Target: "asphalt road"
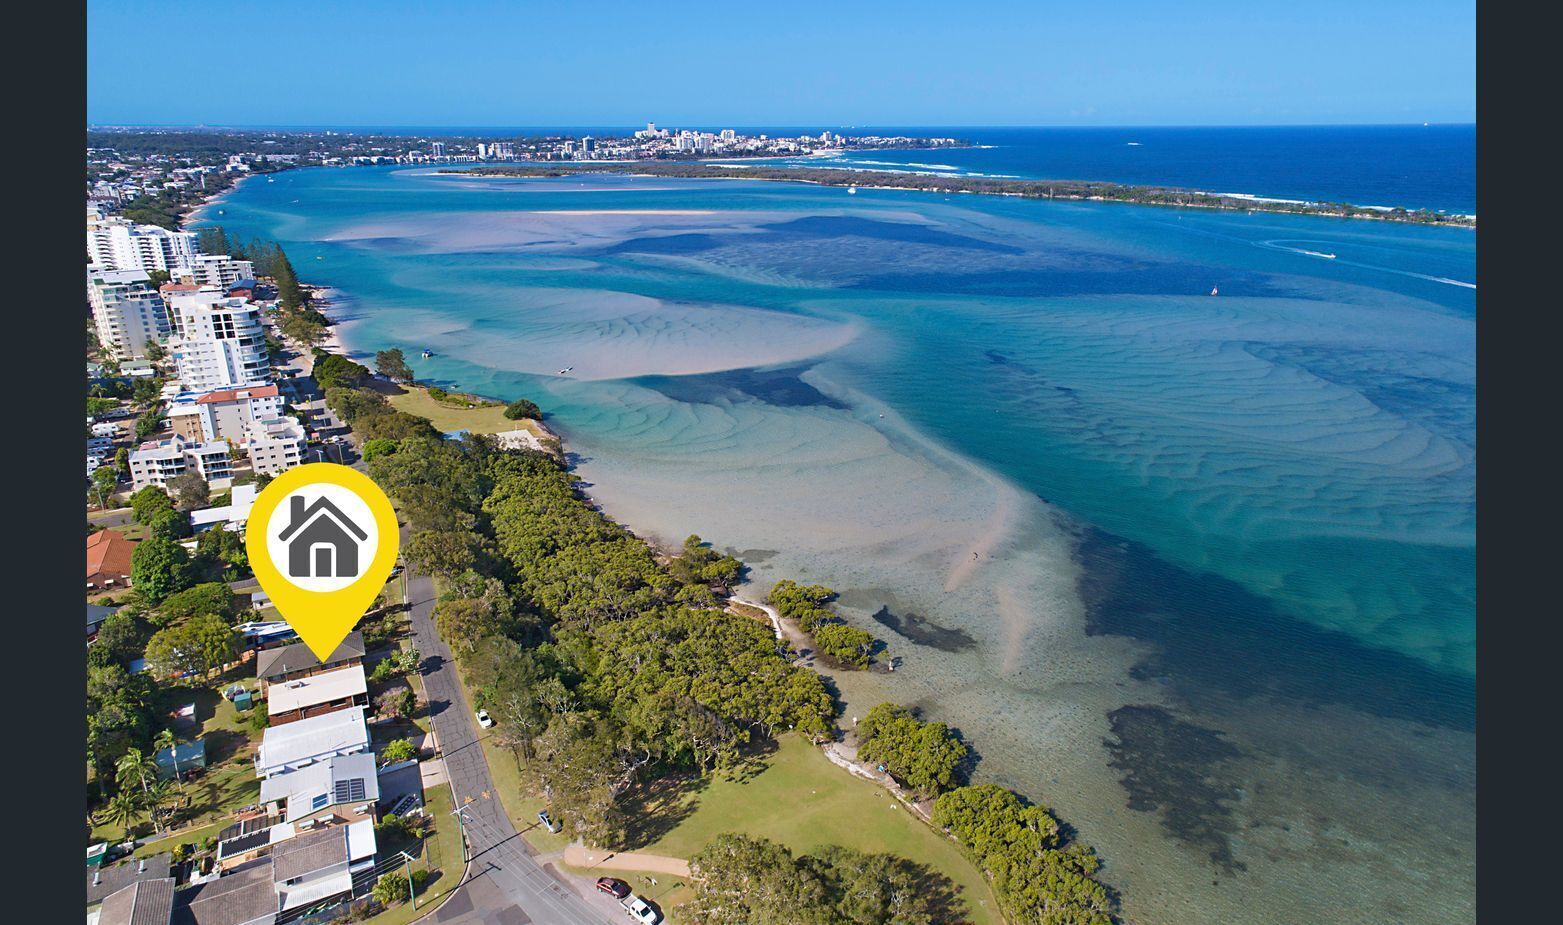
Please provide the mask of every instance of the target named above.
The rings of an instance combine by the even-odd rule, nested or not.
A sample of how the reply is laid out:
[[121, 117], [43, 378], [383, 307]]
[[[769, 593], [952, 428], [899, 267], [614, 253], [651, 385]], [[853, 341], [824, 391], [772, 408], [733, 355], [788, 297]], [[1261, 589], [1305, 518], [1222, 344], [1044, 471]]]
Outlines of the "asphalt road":
[[469, 880], [428, 920], [446, 925], [576, 925], [586, 923], [621, 925], [629, 919], [621, 912], [615, 917], [588, 901], [543, 868], [531, 855], [529, 847], [513, 826], [500, 803], [477, 734], [476, 720], [464, 697], [448, 647], [438, 637], [432, 616], [435, 593], [431, 578], [408, 574], [408, 590], [415, 644], [423, 659], [421, 670], [434, 730], [443, 752], [457, 806], [464, 806], [464, 825], [473, 858]]

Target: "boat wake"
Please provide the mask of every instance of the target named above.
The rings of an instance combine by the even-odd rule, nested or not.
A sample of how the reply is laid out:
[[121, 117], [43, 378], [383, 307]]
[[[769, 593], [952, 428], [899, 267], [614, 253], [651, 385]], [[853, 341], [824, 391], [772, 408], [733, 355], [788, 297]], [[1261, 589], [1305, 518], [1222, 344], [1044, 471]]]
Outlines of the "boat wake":
[[1304, 256], [1333, 260], [1342, 265], [1377, 271], [1449, 285], [1471, 289], [1478, 288], [1475, 283], [1385, 266], [1341, 259], [1332, 251], [1323, 251], [1297, 246], [1301, 244], [1322, 244], [1322, 242], [1308, 242], [1281, 240], [1269, 240], [1260, 242], [1254, 242], [1256, 246], [1293, 253]]

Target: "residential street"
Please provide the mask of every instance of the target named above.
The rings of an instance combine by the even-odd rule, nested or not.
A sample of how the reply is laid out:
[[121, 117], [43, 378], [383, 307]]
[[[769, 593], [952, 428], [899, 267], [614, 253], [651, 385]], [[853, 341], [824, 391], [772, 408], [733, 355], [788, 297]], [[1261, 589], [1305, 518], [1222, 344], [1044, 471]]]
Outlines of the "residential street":
[[422, 673], [434, 730], [442, 747], [457, 806], [465, 806], [465, 830], [474, 856], [470, 880], [429, 920], [447, 925], [528, 925], [576, 925], [580, 923], [617, 923], [624, 921], [623, 913], [615, 916], [594, 901], [585, 899], [547, 871], [532, 857], [528, 846], [503, 811], [478, 740], [475, 718], [465, 699], [447, 646], [438, 638], [432, 616], [435, 593], [432, 578], [408, 574], [408, 588], [415, 644], [423, 658]]

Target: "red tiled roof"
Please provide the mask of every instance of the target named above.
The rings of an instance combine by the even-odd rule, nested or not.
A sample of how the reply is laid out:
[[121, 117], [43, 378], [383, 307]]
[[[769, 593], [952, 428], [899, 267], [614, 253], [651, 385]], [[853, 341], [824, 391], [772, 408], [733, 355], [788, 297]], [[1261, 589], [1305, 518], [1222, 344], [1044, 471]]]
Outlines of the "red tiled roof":
[[279, 394], [278, 386], [272, 384], [232, 389], [217, 390], [201, 395], [195, 400], [199, 403], [208, 403], [233, 401], [243, 397], [249, 398], [272, 397]]
[[131, 572], [131, 558], [136, 544], [115, 530], [107, 529], [86, 536], [86, 579], [88, 583], [101, 587], [107, 579], [112, 579], [118, 583], [126, 582]]

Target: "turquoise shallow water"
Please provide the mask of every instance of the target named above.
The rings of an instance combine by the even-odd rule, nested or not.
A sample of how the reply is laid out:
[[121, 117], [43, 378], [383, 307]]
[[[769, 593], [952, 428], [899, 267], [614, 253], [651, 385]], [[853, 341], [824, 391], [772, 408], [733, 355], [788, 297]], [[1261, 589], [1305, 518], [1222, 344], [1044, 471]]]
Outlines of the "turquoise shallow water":
[[752, 183], [609, 178], [533, 181], [456, 179], [403, 169], [301, 170], [246, 184], [206, 216], [241, 234], [281, 239], [304, 278], [338, 288], [344, 339], [355, 352], [402, 345], [424, 378], [500, 397], [533, 396], [565, 436], [595, 497], [638, 531], [674, 540], [694, 531], [745, 554], [759, 589], [788, 574], [838, 587], [848, 616], [877, 630], [906, 661], [904, 672], [840, 680], [852, 711], [892, 695], [960, 726], [983, 756], [977, 773], [1049, 801], [1101, 849], [1131, 921], [1465, 921], [1474, 917], [1474, 236], [1468, 231], [1370, 222]]

